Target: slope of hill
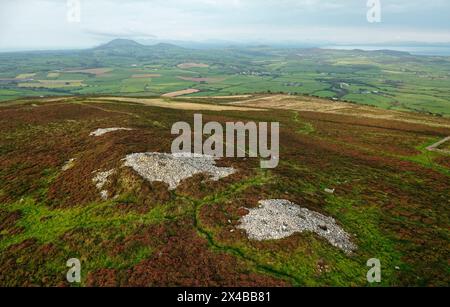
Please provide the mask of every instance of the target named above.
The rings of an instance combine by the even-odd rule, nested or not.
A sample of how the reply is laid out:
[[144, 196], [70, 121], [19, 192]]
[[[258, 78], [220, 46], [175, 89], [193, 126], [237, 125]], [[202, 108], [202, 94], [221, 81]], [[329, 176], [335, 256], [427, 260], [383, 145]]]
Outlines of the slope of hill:
[[[191, 122], [196, 110], [187, 108], [182, 111], [163, 106], [175, 103], [158, 99], [155, 104], [132, 101], [85, 97], [75, 98], [22, 100], [0, 109], [0, 286], [70, 286], [66, 279], [68, 258], [79, 258], [82, 264], [82, 286], [367, 286], [367, 259], [376, 258], [382, 262], [382, 286], [445, 286], [449, 285], [448, 264], [450, 156], [427, 148], [450, 134], [449, 119], [440, 119], [440, 127], [417, 122], [417, 117], [425, 121], [426, 116], [402, 114], [403, 120], [388, 118], [393, 113], [387, 111], [384, 118], [361, 117], [359, 113], [371, 111], [357, 107], [354, 115], [348, 107], [345, 114], [329, 112], [319, 103], [307, 111], [246, 109], [222, 108], [218, 111], [203, 99], [189, 99], [198, 106], [206, 102], [202, 111], [205, 121], [233, 122], [240, 121], [280, 121], [281, 161], [277, 169], [261, 171], [258, 159], [221, 159], [208, 171], [227, 170], [225, 175], [214, 178], [206, 174], [189, 175], [170, 189], [169, 183], [152, 181], [145, 175], [152, 171], [140, 169], [132, 163], [150, 163], [153, 156], [171, 153], [171, 124], [180, 121]], [[272, 225], [282, 234], [281, 238], [260, 241], [253, 239], [245, 229], [245, 223], [264, 213], [259, 201], [269, 204], [271, 199], [280, 199], [293, 206], [300, 206], [305, 217], [319, 219], [319, 227], [293, 232], [280, 219], [290, 211], [257, 226]], [[351, 249], [342, 249], [333, 239], [333, 231], [338, 231]], [[281, 98], [268, 96], [255, 98], [273, 102], [275, 108]], [[171, 161], [164, 155], [165, 160], [157, 163], [169, 171]], [[129, 162], [134, 153], [140, 158]]]
[[145, 48], [145, 46], [138, 43], [132, 40], [124, 39], [116, 39], [95, 48], [93, 49], [98, 50], [111, 49], [120, 48], [125, 48], [123, 49], [132, 48]]

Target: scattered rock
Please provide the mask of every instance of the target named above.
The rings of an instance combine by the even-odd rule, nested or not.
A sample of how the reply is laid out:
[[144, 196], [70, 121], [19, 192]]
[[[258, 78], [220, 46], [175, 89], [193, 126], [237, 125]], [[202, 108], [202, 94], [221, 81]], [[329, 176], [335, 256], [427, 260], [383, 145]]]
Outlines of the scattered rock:
[[109, 197], [109, 192], [107, 190], [104, 190], [100, 191], [101, 198], [104, 200], [107, 200]]
[[109, 197], [109, 193], [108, 191], [103, 189], [106, 184], [108, 183], [108, 179], [115, 171], [113, 168], [112, 170], [104, 172], [96, 172], [96, 175], [92, 180], [95, 185], [100, 192], [100, 195], [103, 200], [107, 200]]
[[321, 273], [325, 273], [330, 272], [330, 266], [324, 261], [326, 260], [320, 259], [317, 264], [317, 270]]
[[324, 190], [326, 193], [333, 194], [335, 193], [335, 189], [331, 189], [327, 188]]
[[249, 214], [241, 218], [241, 224], [237, 227], [246, 231], [250, 239], [259, 241], [268, 240], [276, 240], [288, 237], [297, 232], [303, 232], [308, 231], [313, 232], [329, 241], [334, 246], [350, 254], [358, 248], [350, 241], [350, 235], [337, 225], [335, 220], [332, 218], [299, 206], [287, 200], [276, 200], [264, 200], [259, 202], [261, 206], [255, 209], [249, 209]]
[[215, 158], [211, 156], [186, 153], [180, 154], [154, 153], [136, 153], [126, 156], [124, 165], [132, 168], [143, 178], [151, 182], [163, 182], [168, 184], [170, 190], [176, 189], [182, 180], [189, 178], [197, 174], [204, 173], [210, 175], [212, 180], [216, 181], [222, 178], [229, 176], [235, 172], [234, 168], [217, 167], [215, 164]]
[[90, 136], [94, 136], [96, 137], [101, 136], [108, 133], [118, 131], [130, 131], [134, 129], [126, 128], [106, 128], [104, 129], [98, 129], [94, 131], [90, 134]]
[[65, 163], [62, 168], [62, 171], [66, 171], [74, 167], [76, 158], [73, 158], [69, 160], [65, 162]]

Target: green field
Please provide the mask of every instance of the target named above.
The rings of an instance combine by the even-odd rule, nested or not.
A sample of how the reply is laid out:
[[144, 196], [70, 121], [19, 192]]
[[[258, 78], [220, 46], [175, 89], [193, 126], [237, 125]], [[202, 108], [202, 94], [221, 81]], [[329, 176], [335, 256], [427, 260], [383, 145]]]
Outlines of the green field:
[[[191, 88], [201, 91], [189, 96], [217, 96], [256, 93], [286, 93], [294, 95], [308, 95], [381, 107], [386, 109], [414, 111], [442, 116], [450, 116], [450, 57], [413, 56], [407, 53], [388, 51], [353, 51], [310, 49], [279, 49], [267, 47], [227, 48], [208, 50], [187, 49], [167, 44], [144, 46], [131, 41], [117, 40], [97, 48], [81, 51], [0, 53], [0, 102], [25, 97], [68, 95], [100, 95], [159, 96], [166, 93]], [[141, 74], [158, 75], [158, 77], [138, 78], [132, 76]], [[185, 78], [199, 78], [207, 81], [189, 81]], [[199, 67], [191, 67], [182, 63], [197, 63]]]

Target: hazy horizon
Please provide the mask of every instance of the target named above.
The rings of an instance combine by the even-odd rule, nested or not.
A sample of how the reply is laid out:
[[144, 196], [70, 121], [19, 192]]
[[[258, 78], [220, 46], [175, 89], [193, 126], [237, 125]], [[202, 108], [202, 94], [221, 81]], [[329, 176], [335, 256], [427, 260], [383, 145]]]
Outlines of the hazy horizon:
[[417, 44], [450, 44], [450, 2], [443, 0], [401, 0], [381, 1], [381, 22], [369, 23], [367, 19], [367, 0], [350, 0], [346, 1], [332, 0], [268, 0], [263, 2], [255, 0], [131, 0], [127, 1], [111, 0], [79, 0], [80, 8], [79, 20], [69, 20], [68, 13], [69, 8], [67, 0], [19, 0], [0, 3], [0, 50], [5, 51], [65, 49], [79, 49], [93, 47], [117, 38], [131, 39], [141, 42], [145, 41], [164, 42], [191, 42], [199, 44], [263, 44], [276, 45], [283, 44], [316, 46], [337, 45], [399, 44], [410, 42]]

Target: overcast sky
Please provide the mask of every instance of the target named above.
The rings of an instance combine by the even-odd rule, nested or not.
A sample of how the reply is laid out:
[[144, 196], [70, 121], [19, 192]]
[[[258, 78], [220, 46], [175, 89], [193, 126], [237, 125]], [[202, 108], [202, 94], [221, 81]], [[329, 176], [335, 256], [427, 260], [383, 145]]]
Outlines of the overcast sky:
[[241, 42], [322, 42], [356, 44], [414, 41], [425, 42], [450, 42], [450, 0], [381, 0], [381, 23], [368, 23], [367, 18], [367, 0], [79, 0], [81, 4], [81, 22], [69, 22], [67, 15], [67, 0], [0, 0], [0, 49], [32, 49], [81, 48], [93, 46], [115, 38], [201, 41], [212, 39]]

